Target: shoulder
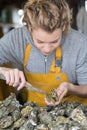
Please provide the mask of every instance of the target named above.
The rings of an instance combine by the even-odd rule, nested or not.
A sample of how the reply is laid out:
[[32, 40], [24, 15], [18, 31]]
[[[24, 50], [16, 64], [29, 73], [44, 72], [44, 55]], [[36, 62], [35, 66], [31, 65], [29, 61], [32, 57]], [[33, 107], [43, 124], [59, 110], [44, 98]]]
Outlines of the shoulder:
[[8, 34], [13, 36], [14, 34], [14, 37], [24, 38], [27, 39], [28, 35], [29, 35], [26, 27], [24, 25], [23, 27], [19, 27], [12, 30], [8, 33]]
[[87, 36], [86, 36], [78, 31], [73, 29], [72, 28], [70, 32], [67, 36], [63, 36], [63, 43], [61, 43], [69, 46], [79, 47], [83, 46], [87, 46]]
[[77, 30], [73, 29], [71, 29], [70, 34], [70, 35], [78, 40], [87, 39], [87, 36], [86, 35], [82, 33]]
[[24, 45], [22, 46], [27, 46], [25, 45], [30, 43], [31, 45], [32, 40], [31, 36], [28, 30], [27, 31], [27, 27], [23, 26], [21, 27], [15, 28], [10, 31], [6, 34], [0, 39], [0, 42], [5, 43], [6, 43], [13, 46], [13, 45], [15, 46], [19, 45], [18, 46]]
[[75, 40], [78, 41], [80, 40], [80, 41], [84, 39], [84, 40], [87, 39], [87, 37], [82, 33], [77, 30], [73, 29], [72, 28], [69, 34], [69, 35], [66, 36], [73, 39], [77, 39]]
[[30, 40], [30, 34], [25, 26], [21, 26], [23, 27], [20, 27], [13, 29], [3, 36], [6, 37], [16, 40], [15, 39], [17, 40], [18, 38], [20, 41], [20, 39], [28, 41]]
[[87, 58], [87, 37], [83, 34], [75, 30], [71, 29], [71, 31], [68, 35], [63, 38], [62, 44], [63, 56], [67, 58], [67, 60], [70, 59], [71, 59], [71, 60], [68, 60], [71, 62], [72, 59], [72, 64], [73, 63], [73, 59], [75, 63], [77, 59], [85, 59], [86, 56]]

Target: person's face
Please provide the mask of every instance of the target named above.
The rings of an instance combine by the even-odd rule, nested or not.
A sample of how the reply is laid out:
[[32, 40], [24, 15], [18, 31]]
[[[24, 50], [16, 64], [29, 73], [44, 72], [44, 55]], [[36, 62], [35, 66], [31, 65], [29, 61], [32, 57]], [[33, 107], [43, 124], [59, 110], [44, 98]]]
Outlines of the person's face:
[[31, 32], [34, 43], [35, 46], [41, 51], [43, 55], [48, 55], [52, 53], [60, 44], [62, 36], [62, 30], [60, 29], [56, 29], [54, 32], [50, 33], [47, 32], [40, 28], [36, 29]]

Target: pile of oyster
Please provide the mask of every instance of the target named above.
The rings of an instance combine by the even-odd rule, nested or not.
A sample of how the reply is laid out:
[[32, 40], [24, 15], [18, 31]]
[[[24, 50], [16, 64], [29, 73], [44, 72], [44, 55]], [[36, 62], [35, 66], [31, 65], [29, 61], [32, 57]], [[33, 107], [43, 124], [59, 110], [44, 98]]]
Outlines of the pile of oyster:
[[0, 102], [0, 130], [87, 130], [87, 106], [85, 105], [83, 105], [77, 102], [70, 103], [66, 101], [67, 102], [61, 103], [57, 106], [54, 107], [50, 106], [43, 107], [39, 106], [36, 104], [32, 102], [28, 102], [23, 105], [20, 104], [19, 101], [17, 101], [15, 94], [12, 93], [9, 97], [4, 100]]

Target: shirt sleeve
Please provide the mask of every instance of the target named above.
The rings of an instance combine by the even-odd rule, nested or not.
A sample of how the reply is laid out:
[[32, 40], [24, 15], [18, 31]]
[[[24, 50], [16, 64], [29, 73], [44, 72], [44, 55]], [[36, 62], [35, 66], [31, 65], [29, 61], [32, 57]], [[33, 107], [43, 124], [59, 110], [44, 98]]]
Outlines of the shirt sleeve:
[[77, 58], [76, 71], [77, 83], [80, 85], [86, 85], [87, 83], [87, 39], [86, 37], [83, 41], [83, 43], [82, 43], [80, 48], [79, 51]]
[[24, 46], [25, 41], [22, 28], [18, 28], [20, 29], [14, 29], [5, 35], [0, 39], [0, 67], [1, 65], [2, 67], [3, 63], [6, 63], [10, 62], [14, 64], [14, 66], [19, 68], [22, 67], [23, 61]]

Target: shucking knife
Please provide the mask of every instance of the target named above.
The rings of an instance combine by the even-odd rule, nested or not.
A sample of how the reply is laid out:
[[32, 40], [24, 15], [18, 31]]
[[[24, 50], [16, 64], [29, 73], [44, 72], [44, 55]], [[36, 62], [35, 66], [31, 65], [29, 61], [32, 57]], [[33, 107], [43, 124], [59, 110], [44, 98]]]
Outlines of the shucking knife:
[[[39, 88], [36, 88], [36, 87], [25, 84], [25, 86], [28, 90], [38, 92], [44, 94], [49, 94], [43, 90]], [[0, 73], [0, 79], [5, 80], [6, 80], [3, 74]]]

